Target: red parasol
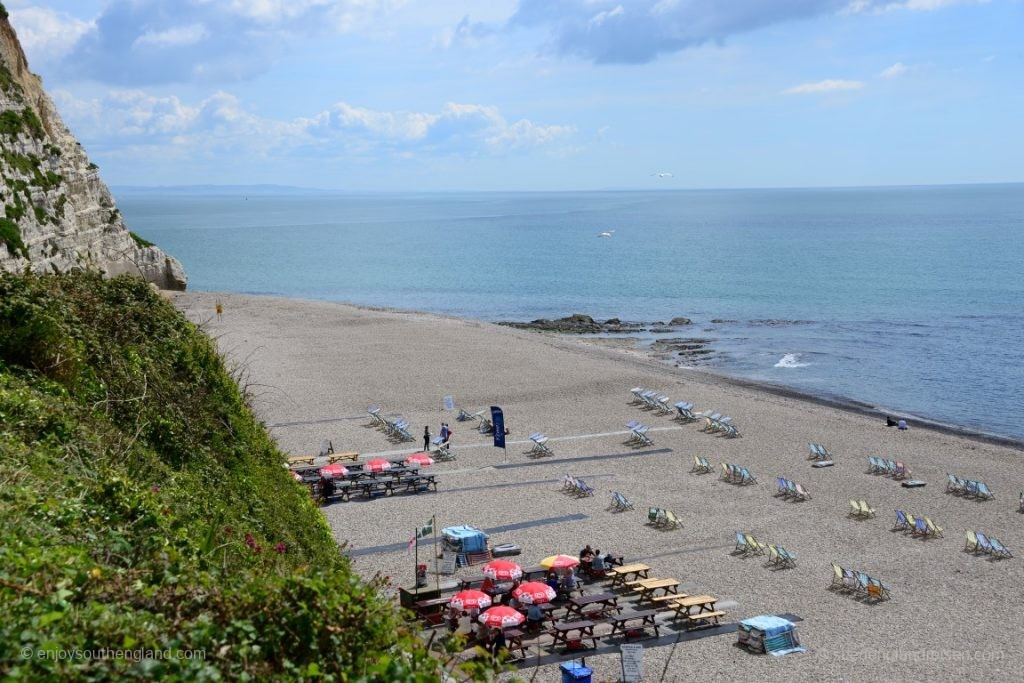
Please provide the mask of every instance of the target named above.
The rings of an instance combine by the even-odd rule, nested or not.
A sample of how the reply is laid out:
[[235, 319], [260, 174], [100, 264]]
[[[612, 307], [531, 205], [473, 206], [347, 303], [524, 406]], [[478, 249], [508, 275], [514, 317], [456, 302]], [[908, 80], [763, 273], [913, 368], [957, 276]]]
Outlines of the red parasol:
[[346, 476], [348, 472], [346, 468], [342, 465], [337, 463], [329, 464], [319, 469], [321, 476], [333, 478]]
[[483, 609], [489, 607], [492, 603], [491, 597], [479, 590], [465, 590], [455, 594], [450, 600], [449, 605], [463, 611], [474, 608]]
[[546, 584], [534, 581], [523, 583], [512, 592], [515, 599], [524, 604], [541, 604], [549, 602], [554, 599], [556, 595], [556, 591]]
[[480, 622], [488, 626], [501, 628], [518, 625], [525, 621], [525, 616], [513, 608], [505, 606], [495, 606], [487, 610], [480, 615], [478, 619]]
[[434, 464], [434, 460], [427, 452], [418, 452], [407, 457], [404, 462], [408, 465], [423, 466], [428, 466]]
[[482, 570], [485, 575], [496, 581], [505, 581], [517, 579], [522, 576], [522, 570], [520, 566], [513, 562], [505, 560], [495, 560], [483, 566]]
[[391, 462], [382, 458], [378, 458], [367, 461], [364, 465], [364, 469], [371, 472], [379, 472], [390, 469], [392, 466]]

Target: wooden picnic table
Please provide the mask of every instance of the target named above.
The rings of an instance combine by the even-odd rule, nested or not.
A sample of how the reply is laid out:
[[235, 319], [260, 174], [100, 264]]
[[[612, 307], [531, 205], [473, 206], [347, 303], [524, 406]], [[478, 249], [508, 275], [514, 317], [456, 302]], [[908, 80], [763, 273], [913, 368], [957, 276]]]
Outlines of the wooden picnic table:
[[633, 591], [640, 591], [640, 597], [638, 602], [642, 603], [646, 600], [650, 600], [658, 594], [658, 591], [662, 591], [666, 594], [672, 594], [677, 593], [677, 587], [681, 582], [673, 578], [658, 578], [656, 579], [645, 579], [638, 582], [633, 585]]
[[417, 492], [430, 490], [432, 488], [435, 492], [437, 489], [437, 484], [434, 475], [412, 475], [398, 479], [394, 483], [395, 488], [404, 486], [404, 492]]
[[531, 581], [540, 578], [545, 577], [550, 570], [540, 565], [523, 569], [523, 581]]
[[[671, 602], [670, 607], [676, 612], [676, 618], [685, 617], [690, 624], [703, 622], [707, 623], [711, 620], [718, 624], [718, 617], [724, 615], [724, 612], [715, 610], [716, 597], [708, 595], [696, 595]], [[693, 608], [697, 608], [694, 613]]]
[[567, 606], [568, 616], [572, 616], [583, 617], [585, 608], [594, 605], [598, 605], [598, 609], [589, 612], [587, 616], [601, 615], [613, 611], [620, 612], [621, 610], [617, 603], [618, 597], [615, 593], [609, 592], [600, 593], [573, 597]]
[[654, 637], [659, 637], [659, 626], [655, 620], [658, 610], [652, 609], [625, 613], [612, 617], [612, 630], [609, 635], [614, 635], [618, 633], [626, 633], [633, 629], [643, 629], [652, 628], [654, 632]]
[[358, 452], [342, 452], [338, 453], [333, 453], [328, 455], [328, 461], [330, 465], [341, 461], [350, 461], [354, 462], [358, 460], [359, 454]]
[[289, 467], [296, 465], [305, 463], [309, 466], [313, 466], [314, 462], [316, 456], [290, 456], [287, 460]]
[[612, 587], [622, 586], [628, 581], [632, 579], [644, 579], [648, 578], [651, 568], [644, 564], [636, 563], [610, 568], [607, 573], [612, 576]]
[[509, 652], [518, 652], [521, 657], [525, 657], [528, 646], [523, 644], [523, 639], [528, 634], [516, 627], [510, 627], [503, 630], [506, 641], [506, 646]]
[[379, 495], [387, 496], [393, 493], [393, 481], [372, 480], [360, 483], [355, 487], [360, 490], [365, 497], [370, 498]]
[[553, 629], [553, 640], [552, 647], [556, 647], [560, 644], [568, 648], [570, 640], [591, 640], [595, 648], [597, 645], [598, 637], [594, 635], [595, 622], [588, 620], [581, 620], [582, 621], [556, 623]]

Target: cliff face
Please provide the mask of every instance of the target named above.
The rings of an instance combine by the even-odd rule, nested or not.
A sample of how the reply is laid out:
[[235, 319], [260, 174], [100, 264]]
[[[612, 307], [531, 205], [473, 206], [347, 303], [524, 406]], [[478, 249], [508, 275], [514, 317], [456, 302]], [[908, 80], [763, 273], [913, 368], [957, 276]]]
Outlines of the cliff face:
[[100, 179], [97, 166], [90, 163], [80, 144], [65, 126], [37, 76], [29, 71], [26, 57], [4, 11], [0, 13], [0, 198], [4, 218], [0, 218], [0, 270], [22, 272], [27, 268], [37, 273], [92, 269], [111, 276], [127, 273], [138, 275], [164, 289], [185, 290], [186, 276], [180, 263], [156, 247], [136, 240], [128, 231], [105, 183]]

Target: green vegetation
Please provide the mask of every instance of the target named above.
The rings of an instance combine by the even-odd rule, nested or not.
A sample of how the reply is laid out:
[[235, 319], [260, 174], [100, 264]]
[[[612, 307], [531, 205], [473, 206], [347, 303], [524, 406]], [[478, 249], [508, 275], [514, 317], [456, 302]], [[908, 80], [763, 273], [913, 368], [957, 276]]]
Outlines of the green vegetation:
[[152, 242], [148, 241], [132, 231], [129, 231], [129, 234], [138, 247], [145, 248], [155, 246]]
[[22, 101], [24, 96], [23, 90], [20, 84], [14, 79], [13, 75], [5, 65], [0, 62], [0, 89], [17, 101]]
[[[30, 108], [26, 107], [20, 111], [12, 110], [6, 110], [0, 113], [0, 134], [17, 135], [26, 129], [35, 139], [41, 139], [46, 134], [39, 116]], [[0, 73], [0, 85], [4, 81]]]
[[[246, 399], [214, 348], [213, 343], [140, 279], [83, 273], [52, 276], [0, 276], [0, 537], [0, 673], [8, 680], [228, 680], [437, 681], [444, 656], [433, 657], [386, 598], [378, 595], [387, 578], [365, 583], [352, 573], [306, 490], [282, 467], [283, 457], [247, 407]], [[57, 651], [107, 649], [170, 651], [170, 659], [57, 659]], [[478, 681], [490, 675], [483, 665], [469, 664], [466, 673]], [[205, 658], [175, 658], [185, 650], [204, 650]], [[51, 654], [23, 659], [22, 648]]]
[[90, 162], [87, 167], [90, 170], [96, 170], [99, 168], [97, 164]]
[[26, 260], [29, 256], [27, 248], [22, 239], [19, 226], [9, 218], [0, 218], [0, 242], [5, 246], [11, 255], [16, 255], [21, 254]]
[[0, 19], [7, 20], [9, 16], [8, 12], [2, 2], [0, 2]]

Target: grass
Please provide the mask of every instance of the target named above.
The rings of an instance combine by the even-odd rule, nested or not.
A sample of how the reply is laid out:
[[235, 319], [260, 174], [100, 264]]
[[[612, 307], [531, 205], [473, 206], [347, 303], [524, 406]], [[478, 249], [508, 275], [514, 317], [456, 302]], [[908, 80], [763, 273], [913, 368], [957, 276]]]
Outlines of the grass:
[[[213, 342], [140, 279], [81, 273], [49, 276], [0, 276], [0, 535], [0, 664], [6, 680], [226, 680], [437, 681], [448, 654], [433, 656], [381, 591], [389, 583], [385, 576], [366, 583], [353, 573], [305, 488], [293, 481], [283, 464], [284, 458], [248, 407], [242, 370], [230, 371], [216, 351]], [[104, 648], [205, 652], [205, 658], [151, 660], [22, 658], [21, 649], [50, 652]], [[483, 681], [493, 673], [486, 665], [469, 663], [460, 677]], [[442, 650], [453, 653], [459, 642], [444, 642]]]
[[8, 218], [0, 218], [0, 243], [4, 244], [11, 255], [20, 255], [27, 259], [29, 256], [27, 248], [22, 239], [19, 226], [13, 221]]
[[145, 248], [155, 246], [153, 243], [143, 238], [135, 233], [136, 232], [129, 231], [129, 234], [138, 247]]

